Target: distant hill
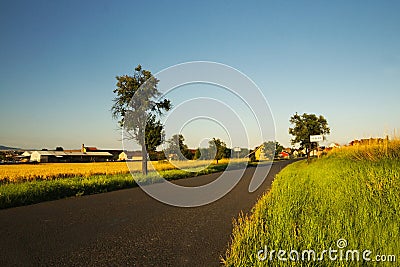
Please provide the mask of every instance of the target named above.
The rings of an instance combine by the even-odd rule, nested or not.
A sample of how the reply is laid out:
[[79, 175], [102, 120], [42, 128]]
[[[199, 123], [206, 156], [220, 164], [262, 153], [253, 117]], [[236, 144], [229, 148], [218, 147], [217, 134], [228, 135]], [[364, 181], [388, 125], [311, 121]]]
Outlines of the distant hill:
[[0, 145], [0, 150], [21, 150], [21, 148], [8, 147], [6, 146]]

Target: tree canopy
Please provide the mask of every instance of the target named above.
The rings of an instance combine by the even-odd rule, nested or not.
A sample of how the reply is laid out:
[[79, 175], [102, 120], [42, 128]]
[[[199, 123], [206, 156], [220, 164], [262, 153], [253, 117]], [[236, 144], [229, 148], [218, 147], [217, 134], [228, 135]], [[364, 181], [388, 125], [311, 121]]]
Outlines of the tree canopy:
[[156, 120], [156, 116], [154, 114], [150, 114], [147, 119], [146, 125], [145, 138], [146, 150], [149, 152], [154, 152], [158, 146], [162, 144], [163, 143], [165, 138], [165, 134], [163, 128], [163, 126], [159, 120]]
[[[218, 138], [213, 138], [213, 139], [209, 141], [209, 149], [215, 153], [215, 159], [217, 162], [218, 165], [218, 161], [223, 158], [230, 158], [230, 156], [230, 149], [228, 153], [228, 148], [227, 149], [226, 144]], [[229, 155], [226, 154], [228, 154], [229, 153]]]
[[189, 160], [193, 159], [193, 155], [188, 148], [188, 147], [184, 142], [184, 138], [182, 134], [175, 134], [167, 141], [169, 145], [168, 146], [165, 151], [166, 155], [172, 155], [178, 160], [184, 160], [188, 159]]
[[156, 115], [161, 115], [164, 111], [168, 111], [171, 107], [170, 99], [160, 99], [161, 94], [157, 87], [159, 80], [152, 76], [151, 72], [142, 68], [139, 64], [134, 71], [133, 76], [126, 75], [120, 76], [116, 76], [117, 82], [116, 87], [113, 91], [116, 96], [113, 100], [114, 103], [111, 110], [113, 118], [119, 119], [118, 123], [125, 131], [125, 138], [136, 141], [142, 147], [142, 170], [143, 174], [147, 174], [147, 149], [155, 149], [156, 145], [163, 141], [162, 124], [156, 120]]
[[290, 119], [290, 123], [294, 126], [289, 128], [289, 133], [295, 137], [291, 141], [292, 144], [299, 144], [301, 148], [306, 148], [308, 157], [309, 158], [311, 149], [315, 148], [317, 144], [310, 143], [310, 135], [324, 135], [330, 133], [330, 129], [328, 126], [327, 120], [321, 115], [318, 116], [314, 114], [310, 114], [304, 113], [300, 115], [296, 112]]
[[269, 142], [264, 142], [263, 147], [263, 152], [266, 158], [273, 159], [278, 156], [279, 153], [282, 152], [284, 147], [281, 145], [276, 141], [267, 141]]

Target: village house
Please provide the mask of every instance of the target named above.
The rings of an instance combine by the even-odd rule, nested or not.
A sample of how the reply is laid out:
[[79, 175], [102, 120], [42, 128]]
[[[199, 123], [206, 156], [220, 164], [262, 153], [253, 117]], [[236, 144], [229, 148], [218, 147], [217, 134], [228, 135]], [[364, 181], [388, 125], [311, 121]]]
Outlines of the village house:
[[284, 159], [289, 159], [290, 158], [290, 154], [288, 152], [284, 151], [283, 151], [279, 153], [278, 156], [279, 158]]
[[123, 151], [119, 154], [118, 159], [120, 161], [142, 161], [142, 152], [140, 151]]
[[264, 160], [268, 160], [269, 159], [265, 156], [264, 149], [264, 144], [261, 145], [255, 148], [254, 155], [255, 155], [255, 159], [258, 161]]
[[336, 143], [331, 143], [328, 147], [332, 149], [336, 148], [340, 148], [341, 147], [340, 144]]
[[[270, 158], [265, 154], [264, 149], [264, 144], [261, 145], [255, 148], [255, 149], [252, 153], [248, 154], [250, 155], [254, 153], [255, 158], [257, 161], [268, 160], [273, 160], [274, 156], [271, 158]], [[289, 159], [291, 154], [292, 149], [290, 148], [284, 148], [282, 152], [278, 154], [278, 157], [284, 159]]]

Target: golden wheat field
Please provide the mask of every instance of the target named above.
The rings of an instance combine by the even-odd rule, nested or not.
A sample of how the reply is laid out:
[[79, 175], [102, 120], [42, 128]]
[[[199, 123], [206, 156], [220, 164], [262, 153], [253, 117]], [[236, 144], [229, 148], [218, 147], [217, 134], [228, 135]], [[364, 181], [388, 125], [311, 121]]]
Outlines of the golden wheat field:
[[[141, 172], [141, 161], [136, 162], [128, 162], [129, 168], [128, 167], [126, 162], [109, 162], [87, 163], [51, 163], [29, 164], [0, 165], [0, 181], [5, 182], [16, 182], [31, 181], [39, 179], [45, 180], [46, 179], [65, 178], [69, 177], [82, 176], [87, 177], [93, 175], [102, 175], [125, 174], [129, 173], [130, 168], [134, 172]], [[154, 162], [149, 162], [148, 167], [149, 171], [157, 170], [158, 171], [173, 169], [177, 168], [184, 169], [206, 166], [211, 164], [215, 164], [215, 162], [203, 160], [192, 161], [170, 162], [166, 161]], [[229, 162], [229, 160], [221, 160], [218, 162], [222, 164]]]
[[[0, 180], [7, 180], [11, 182], [25, 181], [29, 181], [37, 179], [50, 179], [66, 177], [81, 176], [87, 176], [99, 174], [119, 174], [130, 173], [125, 162], [103, 162], [101, 163], [52, 163], [30, 164], [0, 165]], [[140, 161], [138, 165], [140, 168]]]

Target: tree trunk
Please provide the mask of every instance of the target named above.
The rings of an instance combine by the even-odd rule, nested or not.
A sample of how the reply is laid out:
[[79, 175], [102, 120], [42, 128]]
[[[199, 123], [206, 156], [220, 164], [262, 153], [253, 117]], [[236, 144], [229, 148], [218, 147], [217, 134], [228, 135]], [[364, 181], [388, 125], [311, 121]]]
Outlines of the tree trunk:
[[311, 147], [311, 143], [310, 141], [307, 153], [307, 162], [310, 163], [310, 159]]
[[142, 173], [143, 175], [147, 175], [148, 174], [147, 163], [147, 153], [145, 144], [143, 144], [142, 147]]

